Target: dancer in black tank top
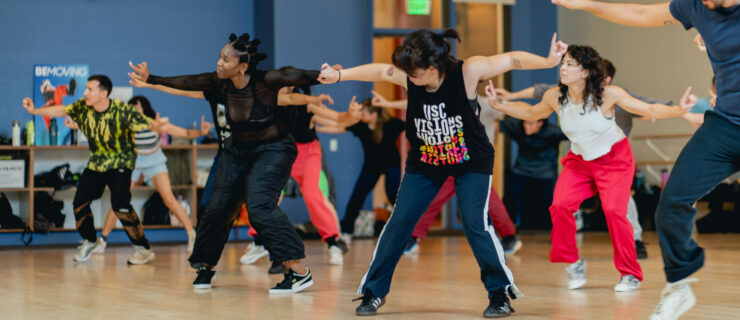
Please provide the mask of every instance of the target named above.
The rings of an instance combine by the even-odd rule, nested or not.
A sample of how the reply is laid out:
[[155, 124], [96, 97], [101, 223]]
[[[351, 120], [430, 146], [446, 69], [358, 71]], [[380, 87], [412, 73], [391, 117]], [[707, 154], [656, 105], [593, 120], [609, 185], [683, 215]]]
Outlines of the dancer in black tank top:
[[415, 226], [448, 176], [454, 176], [463, 226], [481, 270], [481, 277], [489, 296], [489, 305], [484, 312], [484, 317], [503, 317], [513, 312], [509, 300], [518, 294], [511, 272], [504, 263], [504, 253], [492, 227], [488, 225], [486, 209], [493, 165], [493, 149], [479, 120], [480, 109], [476, 92], [479, 81], [491, 78], [513, 69], [538, 69], [555, 67], [559, 62], [567, 46], [553, 38], [549, 56], [545, 58], [523, 52], [512, 52], [486, 57], [476, 56], [460, 61], [451, 55], [452, 46], [445, 38], [459, 38], [458, 32], [451, 29], [439, 34], [423, 29], [410, 34], [396, 50], [393, 56], [394, 65], [375, 63], [338, 71], [325, 63], [319, 80], [323, 83], [334, 83], [342, 80], [385, 81], [404, 87], [408, 93], [406, 134], [411, 146], [406, 165], [407, 171], [402, 180], [393, 212], [380, 236], [370, 268], [362, 280], [358, 293], [362, 302], [356, 311], [358, 315], [374, 315], [385, 301], [394, 269]]
[[198, 270], [198, 276], [192, 285], [197, 288], [210, 288], [215, 266], [218, 261], [237, 215], [237, 209], [246, 201], [251, 226], [259, 232], [272, 250], [274, 260], [285, 264], [287, 270], [284, 280], [271, 289], [270, 293], [296, 293], [314, 284], [311, 273], [300, 261], [305, 257], [303, 244], [289, 220], [277, 205], [281, 190], [289, 178], [292, 166], [297, 154], [295, 142], [281, 121], [276, 120], [275, 110], [277, 105], [278, 90], [285, 85], [306, 86], [317, 84], [318, 71], [309, 71], [292, 68], [264, 71], [257, 69], [257, 64], [267, 56], [258, 52], [259, 39], [250, 41], [248, 33], [238, 37], [232, 33], [229, 43], [222, 48], [216, 72], [172, 77], [158, 77], [150, 74], [145, 62], [136, 66], [130, 76], [135, 80], [182, 90], [202, 92], [214, 111], [225, 112], [225, 119], [232, 135], [224, 138], [214, 185], [213, 195], [200, 220], [194, 248], [189, 260], [192, 266]]

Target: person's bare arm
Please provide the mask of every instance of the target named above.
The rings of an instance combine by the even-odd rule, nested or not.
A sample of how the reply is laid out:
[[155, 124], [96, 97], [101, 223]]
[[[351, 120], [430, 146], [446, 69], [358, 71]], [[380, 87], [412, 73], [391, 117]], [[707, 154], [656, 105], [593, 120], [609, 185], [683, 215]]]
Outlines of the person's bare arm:
[[61, 106], [57, 105], [53, 106], [49, 106], [41, 108], [35, 108], [33, 101], [27, 97], [23, 99], [22, 104], [28, 113], [34, 115], [38, 115], [52, 117], [64, 117], [68, 115], [65, 111], [65, 106]]
[[615, 3], [589, 0], [552, 0], [552, 3], [571, 9], [586, 11], [611, 22], [627, 26], [642, 27], [658, 27], [681, 24], [674, 18], [670, 12], [669, 7], [670, 2], [653, 4]]

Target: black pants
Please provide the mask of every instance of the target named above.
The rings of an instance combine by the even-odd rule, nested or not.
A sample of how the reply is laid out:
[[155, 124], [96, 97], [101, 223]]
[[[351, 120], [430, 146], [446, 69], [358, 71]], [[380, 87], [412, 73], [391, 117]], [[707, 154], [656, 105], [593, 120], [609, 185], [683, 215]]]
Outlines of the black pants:
[[132, 170], [123, 168], [109, 170], [105, 172], [98, 172], [87, 169], [84, 170], [80, 178], [73, 202], [77, 230], [84, 239], [93, 242], [97, 240], [97, 236], [94, 224], [90, 203], [102, 196], [106, 186], [110, 189], [111, 197], [111, 207], [121, 222], [132, 244], [149, 248], [149, 243], [144, 234], [143, 228], [136, 212], [130, 204], [131, 196], [130, 188]]
[[549, 208], [552, 203], [555, 183], [554, 179], [539, 179], [513, 173], [509, 170], [507, 173], [507, 180], [503, 202], [513, 222], [521, 229], [544, 229], [548, 230], [552, 228], [550, 216]]
[[376, 172], [367, 170], [363, 168], [357, 180], [346, 209], [345, 215], [341, 222], [341, 232], [350, 234], [354, 233], [355, 220], [359, 215], [360, 210], [368, 195], [372, 191], [379, 179], [381, 174], [385, 174], [385, 188], [387, 197], [392, 204], [395, 204], [401, 178], [400, 171], [400, 167], [391, 167], [382, 172]]
[[305, 258], [303, 243], [288, 218], [280, 209], [277, 204], [282, 189], [290, 176], [292, 165], [297, 155], [297, 149], [291, 135], [273, 142], [264, 142], [258, 145], [240, 145], [228, 139], [224, 149], [220, 154], [211, 196], [199, 223], [193, 251], [189, 259], [192, 266], [197, 267], [203, 263], [217, 265], [233, 224], [238, 214], [238, 208], [246, 202], [250, 225], [263, 237], [266, 246], [270, 248], [274, 261], [296, 260]]

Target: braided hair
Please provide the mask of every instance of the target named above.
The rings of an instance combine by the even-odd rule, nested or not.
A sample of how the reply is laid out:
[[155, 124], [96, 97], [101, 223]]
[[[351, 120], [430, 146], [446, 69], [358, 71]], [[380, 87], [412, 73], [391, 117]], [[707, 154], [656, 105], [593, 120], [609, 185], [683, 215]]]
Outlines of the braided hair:
[[253, 74], [256, 69], [259, 62], [264, 60], [268, 57], [263, 53], [258, 52], [258, 46], [261, 42], [261, 40], [256, 38], [250, 42], [250, 35], [247, 33], [243, 33], [240, 37], [233, 33], [232, 32], [229, 37], [230, 44], [238, 53], [240, 63], [247, 63], [248, 65], [247, 73]]

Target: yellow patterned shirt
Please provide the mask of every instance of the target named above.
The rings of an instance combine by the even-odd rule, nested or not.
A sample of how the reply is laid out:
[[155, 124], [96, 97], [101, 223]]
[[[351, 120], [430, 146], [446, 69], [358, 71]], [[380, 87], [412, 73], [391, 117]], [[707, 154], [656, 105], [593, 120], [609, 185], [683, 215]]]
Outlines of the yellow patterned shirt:
[[119, 100], [110, 100], [109, 108], [102, 112], [97, 112], [92, 106], [88, 106], [83, 98], [65, 107], [65, 111], [77, 124], [82, 132], [87, 138], [89, 142], [90, 159], [87, 165], [88, 169], [99, 172], [104, 172], [108, 170], [124, 168], [133, 169], [135, 165], [137, 153], [135, 148], [134, 137], [135, 132], [147, 128], [153, 120], [145, 116], [132, 107]]

